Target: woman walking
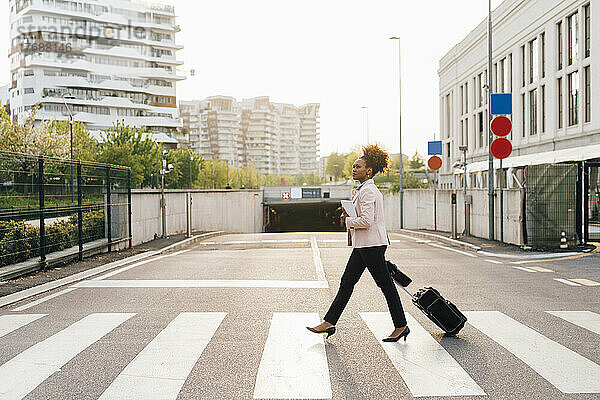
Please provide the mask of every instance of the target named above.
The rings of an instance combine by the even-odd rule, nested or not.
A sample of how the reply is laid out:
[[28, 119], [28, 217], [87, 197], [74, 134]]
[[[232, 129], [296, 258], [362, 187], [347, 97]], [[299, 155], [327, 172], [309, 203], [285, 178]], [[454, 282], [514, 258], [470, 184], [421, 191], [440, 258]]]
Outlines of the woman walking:
[[383, 206], [383, 197], [372, 178], [378, 173], [384, 172], [389, 167], [389, 155], [376, 145], [369, 145], [363, 148], [363, 155], [354, 162], [352, 172], [353, 179], [361, 181], [353, 197], [357, 217], [349, 217], [344, 210], [345, 223], [351, 236], [353, 249], [341, 279], [340, 287], [336, 296], [324, 318], [323, 324], [313, 327], [306, 327], [310, 331], [316, 333], [326, 333], [328, 337], [335, 333], [335, 325], [348, 302], [355, 286], [366, 267], [378, 286], [384, 294], [395, 328], [389, 337], [383, 339], [384, 342], [395, 342], [402, 338], [405, 340], [410, 331], [406, 324], [406, 320], [399, 296], [386, 265], [385, 254], [389, 241], [385, 227], [385, 222]]

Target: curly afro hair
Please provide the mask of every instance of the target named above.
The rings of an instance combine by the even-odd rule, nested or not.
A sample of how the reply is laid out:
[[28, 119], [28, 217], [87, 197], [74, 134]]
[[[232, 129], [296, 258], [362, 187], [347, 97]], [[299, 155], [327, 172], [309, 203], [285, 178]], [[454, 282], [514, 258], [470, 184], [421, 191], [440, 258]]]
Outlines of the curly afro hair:
[[378, 146], [377, 144], [373, 145], [368, 145], [363, 147], [362, 150], [363, 154], [360, 158], [364, 160], [366, 164], [367, 168], [372, 168], [373, 172], [373, 176], [385, 172], [389, 168], [390, 162], [389, 154]]

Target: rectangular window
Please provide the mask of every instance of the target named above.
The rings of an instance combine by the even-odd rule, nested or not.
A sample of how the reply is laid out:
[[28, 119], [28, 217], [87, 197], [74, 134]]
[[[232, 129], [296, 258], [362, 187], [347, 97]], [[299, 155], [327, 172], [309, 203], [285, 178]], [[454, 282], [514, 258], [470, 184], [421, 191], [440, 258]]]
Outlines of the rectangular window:
[[573, 126], [578, 124], [578, 101], [579, 79], [578, 72], [574, 72], [568, 75], [568, 118], [569, 120], [568, 125]]
[[545, 56], [546, 52], [545, 47], [546, 42], [545, 39], [545, 33], [542, 33], [541, 36], [541, 77], [544, 78], [545, 78]]
[[526, 63], [525, 58], [526, 60], [526, 56], [525, 45], [521, 46], [521, 60], [522, 80], [522, 87], [525, 87], [526, 83]]
[[585, 58], [589, 57], [590, 55], [591, 41], [591, 33], [590, 28], [591, 30], [590, 19], [590, 4], [587, 4], [584, 8], [584, 16], [585, 20], [584, 22], [585, 52]]
[[557, 82], [558, 104], [558, 128], [562, 128], [563, 126], [563, 94], [563, 87], [562, 78], [558, 78]]
[[34, 92], [34, 88], [24, 88], [23, 93], [26, 94], [33, 94]]
[[477, 80], [477, 87], [478, 103], [478, 107], [481, 107], [483, 104], [483, 91], [484, 93], [483, 84], [484, 86], [483, 77], [483, 73], [482, 73], [478, 75]]
[[506, 68], [505, 67], [506, 75], [507, 89], [510, 94], [513, 90], [512, 85], [512, 73], [513, 69], [512, 54], [508, 54], [508, 62]]
[[584, 67], [585, 93], [584, 92], [585, 99], [584, 122], [591, 122], [591, 83], [590, 70], [590, 66]]
[[464, 113], [464, 86], [461, 86], [460, 89], [460, 115], [463, 115]]
[[32, 76], [34, 75], [34, 71], [32, 70], [24, 70], [24, 76]]
[[529, 135], [537, 135], [537, 89], [529, 91]]
[[526, 135], [526, 96], [524, 92], [521, 96], [522, 108], [522, 137], [525, 137]]
[[541, 131], [543, 134], [546, 130], [546, 94], [545, 85], [544, 85], [540, 87], [541, 93]]
[[504, 81], [505, 76], [504, 72], [506, 59], [502, 59], [498, 64], [498, 92], [501, 93], [505, 93], [505, 79]]
[[568, 64], [569, 66], [578, 61], [578, 13], [576, 12], [567, 18], [568, 24]]
[[484, 113], [479, 111], [478, 116], [478, 122], [479, 142], [479, 147], [483, 147], [484, 145]]
[[464, 102], [465, 100], [464, 112], [465, 114], [468, 113], [469, 109], [468, 98], [468, 81], [464, 86]]
[[539, 53], [538, 48], [537, 38], [529, 42], [529, 83], [533, 83], [539, 79], [539, 62], [538, 57]]
[[558, 70], [561, 70], [563, 66], [563, 42], [562, 25], [562, 21], [558, 23], [557, 24], [557, 42], [558, 50], [557, 48], [558, 58]]

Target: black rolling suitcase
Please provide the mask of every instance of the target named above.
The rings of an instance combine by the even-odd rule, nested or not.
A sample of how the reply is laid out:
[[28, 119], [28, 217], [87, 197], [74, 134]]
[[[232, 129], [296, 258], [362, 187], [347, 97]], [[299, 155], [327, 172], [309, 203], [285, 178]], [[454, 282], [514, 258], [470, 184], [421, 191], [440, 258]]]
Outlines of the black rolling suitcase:
[[414, 305], [425, 314], [428, 318], [449, 335], [456, 335], [464, 326], [467, 320], [466, 316], [451, 302], [447, 300], [435, 289], [431, 287], [426, 287], [421, 289], [414, 295], [409, 292], [406, 288], [412, 281], [411, 279], [400, 271], [397, 266], [387, 260], [388, 269], [393, 279], [402, 287], [404, 291], [410, 295]]

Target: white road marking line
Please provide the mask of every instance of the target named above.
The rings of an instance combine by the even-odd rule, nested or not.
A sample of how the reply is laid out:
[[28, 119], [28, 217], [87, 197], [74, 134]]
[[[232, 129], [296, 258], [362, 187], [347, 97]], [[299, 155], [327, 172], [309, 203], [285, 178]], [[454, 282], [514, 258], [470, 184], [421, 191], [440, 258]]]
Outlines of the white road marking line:
[[367, 312], [359, 314], [381, 345], [414, 397], [433, 396], [455, 396], [486, 395], [483, 390], [445, 349], [407, 312], [406, 317], [410, 332], [406, 342], [388, 343], [380, 341], [395, 329], [388, 312]]
[[546, 268], [540, 267], [527, 267], [530, 269], [534, 270], [538, 272], [545, 272], [543, 273], [549, 272], [553, 272], [555, 271]]
[[311, 289], [320, 288], [329, 288], [328, 281], [289, 281], [267, 280], [105, 280], [101, 281], [91, 280], [76, 283], [73, 287], [82, 288], [307, 288]]
[[470, 324], [492, 339], [525, 363], [559, 390], [564, 393], [600, 393], [600, 365], [595, 363], [558, 343], [553, 341], [532, 329], [497, 311], [473, 311], [465, 313]]
[[503, 264], [502, 262], [494, 260], [489, 259], [485, 259], [485, 261], [496, 264]]
[[304, 327], [320, 324], [319, 314], [313, 313], [274, 313], [258, 370], [253, 397], [257, 399], [273, 398], [280, 399], [330, 399], [332, 395], [331, 385], [326, 353], [322, 335], [311, 333]]
[[433, 243], [428, 243], [428, 245], [435, 247], [444, 249], [450, 251], [458, 253], [469, 257], [476, 258], [477, 258], [477, 256], [473, 254], [463, 251], [440, 245]]
[[48, 314], [26, 314], [22, 315], [4, 315], [0, 316], [0, 338], [34, 321], [47, 315]]
[[336, 239], [321, 239], [317, 241], [319, 241], [325, 243], [342, 243], [347, 242], [347, 241]]
[[227, 314], [222, 312], [184, 312], [175, 317], [124, 369], [98, 399], [176, 399], [188, 375]]
[[523, 267], [515, 266], [512, 267], [515, 269], [521, 270], [526, 272], [535, 273], [536, 271]]
[[75, 290], [75, 288], [71, 287], [66, 289], [65, 289], [56, 293], [54, 293], [27, 304], [16, 308], [10, 311], [16, 312], [23, 311], [27, 309], [40, 304], [44, 302], [57, 297], [61, 295], [69, 292]]
[[152, 262], [168, 257], [179, 255], [190, 251], [190, 249], [187, 249], [176, 252], [156, 257], [142, 261], [116, 270], [101, 276], [91, 279], [96, 281], [99, 280], [103, 280], [110, 277], [126, 271], [139, 266]]
[[432, 242], [429, 240], [417, 240], [416, 242], [421, 244], [425, 244], [430, 243]]
[[573, 324], [586, 329], [596, 334], [600, 335], [600, 315], [596, 313], [589, 311], [545, 311], [548, 313], [555, 316], [565, 320]]
[[572, 279], [568, 279], [571, 281], [577, 283], [581, 285], [588, 286], [600, 286], [600, 283], [595, 281], [583, 278], [576, 278]]
[[202, 243], [198, 243], [198, 245], [214, 245], [218, 243], [216, 242], [200, 242]]
[[129, 313], [99, 313], [89, 315], [50, 337], [34, 345], [0, 366], [0, 399], [18, 399], [22, 398], [53, 374], [78, 354], [136, 314]]
[[554, 280], [571, 286], [583, 286], [579, 284], [578, 283], [572, 282], [568, 280], [560, 278], [554, 278]]
[[316, 274], [319, 281], [327, 282], [324, 271], [324, 269], [321, 258], [319, 249], [317, 243], [316, 237], [311, 237], [311, 247], [313, 254], [313, 258], [316, 270]]

